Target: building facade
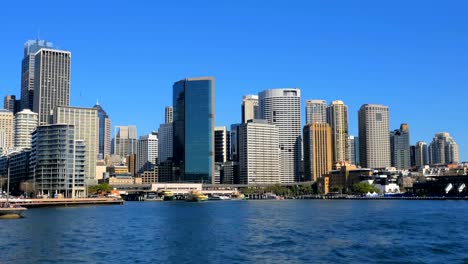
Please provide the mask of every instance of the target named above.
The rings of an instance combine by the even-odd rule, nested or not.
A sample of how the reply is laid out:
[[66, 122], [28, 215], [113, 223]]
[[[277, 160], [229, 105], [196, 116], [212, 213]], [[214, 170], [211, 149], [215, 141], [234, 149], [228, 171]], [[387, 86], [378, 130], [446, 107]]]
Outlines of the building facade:
[[327, 121], [327, 108], [326, 101], [324, 100], [307, 100], [306, 102], [305, 115], [306, 120], [306, 124], [321, 123], [326, 123]]
[[88, 184], [97, 183], [96, 176], [96, 168], [99, 143], [99, 122], [97, 110], [93, 108], [70, 107], [64, 106], [60, 106], [55, 108], [53, 116], [53, 124], [66, 124], [74, 126], [74, 140], [76, 141], [80, 140], [85, 142], [85, 178]]
[[229, 151], [230, 143], [230, 134], [226, 127], [222, 126], [223, 127], [215, 127], [215, 162], [223, 163], [229, 160], [230, 150]]
[[7, 110], [16, 114], [16, 113], [20, 107], [19, 107], [17, 103], [16, 96], [14, 95], [6, 95], [4, 98], [4, 104], [3, 108]]
[[428, 147], [427, 143], [422, 141], [418, 141], [415, 146], [415, 163], [416, 167], [420, 168], [426, 166], [424, 165], [429, 165], [429, 156]]
[[113, 141], [114, 149], [113, 147], [114, 154], [120, 156], [121, 158], [125, 158], [131, 154], [136, 154], [137, 148], [137, 130], [136, 126], [116, 126], [114, 133], [114, 143]]
[[167, 161], [172, 160], [173, 153], [172, 148], [173, 150], [173, 123], [168, 123], [164, 124], [161, 124], [159, 129], [158, 132], [158, 163], [160, 164]]
[[7, 111], [9, 110], [0, 109], [0, 154], [5, 153], [14, 146], [14, 117], [13, 112]]
[[32, 147], [30, 161], [30, 170], [36, 182], [36, 191], [40, 194], [51, 197], [57, 194], [72, 198], [79, 197], [85, 197], [86, 193], [85, 182], [85, 142], [81, 140], [75, 140], [75, 130], [73, 125], [59, 124], [39, 126], [32, 134]]
[[50, 116], [55, 107], [60, 106], [69, 106], [70, 90], [71, 54], [69, 51], [41, 48], [35, 55], [34, 72], [34, 97], [33, 112], [38, 113], [38, 124], [41, 125], [49, 124], [50, 120]]
[[347, 157], [346, 159], [350, 164], [358, 166], [359, 162], [359, 138], [351, 135], [352, 136], [348, 136], [348, 144]]
[[29, 109], [25, 109], [15, 114], [14, 131], [15, 131], [14, 136], [14, 143], [15, 147], [20, 148], [31, 148], [31, 134], [36, 128], [38, 124], [38, 114], [33, 112]]
[[198, 182], [213, 183], [215, 170], [214, 155], [214, 77], [203, 77], [201, 78], [189, 78], [176, 82], [173, 86], [173, 105], [174, 109], [173, 136], [173, 146], [174, 180], [181, 182]]
[[153, 171], [157, 164], [158, 156], [158, 135], [155, 131], [153, 133], [146, 135], [140, 137], [138, 141], [136, 160], [136, 171], [137, 175], [139, 175], [146, 171]]
[[290, 88], [278, 89], [265, 90], [259, 94], [259, 103], [261, 119], [267, 120], [268, 123], [277, 126], [279, 130], [280, 162], [280, 171], [281, 183], [293, 183], [301, 180], [301, 168], [302, 164], [301, 159], [302, 152], [301, 125], [301, 94], [299, 89]]
[[410, 137], [409, 126], [406, 124], [401, 124], [400, 129], [395, 130], [390, 133], [391, 158], [391, 165], [399, 170], [405, 170], [411, 168]]
[[166, 124], [174, 122], [173, 121], [173, 107], [171, 106], [167, 106], [165, 109], [165, 122]]
[[434, 139], [429, 146], [429, 158], [430, 164], [455, 164], [459, 162], [458, 144], [454, 140], [450, 135], [450, 134], [446, 132], [436, 133]]
[[366, 104], [361, 107], [358, 114], [359, 130], [359, 142], [360, 164], [363, 168], [385, 168], [391, 166], [390, 138], [389, 133], [389, 109], [387, 106], [371, 104]]
[[247, 96], [243, 96], [241, 110], [241, 117], [242, 123], [246, 123], [250, 120], [257, 119], [259, 118], [259, 100], [257, 95], [245, 95]]
[[53, 44], [44, 40], [28, 40], [24, 45], [24, 54], [22, 62], [21, 81], [21, 109], [28, 109], [33, 110], [34, 99], [35, 79], [35, 65], [36, 61], [35, 59], [35, 55], [41, 48], [49, 49], [53, 48]]
[[327, 108], [327, 122], [330, 124], [332, 136], [332, 155], [334, 163], [348, 161], [346, 160], [348, 148], [348, 107], [341, 101], [333, 101]]
[[329, 124], [325, 123], [312, 123], [304, 126], [304, 137], [303, 141], [304, 147], [304, 169], [305, 181], [315, 181], [332, 170], [332, 143], [331, 128]]
[[239, 131], [239, 184], [268, 184], [281, 183], [280, 171], [279, 130], [275, 125], [268, 124], [266, 121], [260, 120], [252, 120], [249, 122], [241, 125]]
[[99, 133], [98, 148], [99, 158], [102, 159], [107, 156], [111, 154], [111, 121], [108, 115], [104, 109], [100, 106], [98, 102], [94, 106], [93, 108], [97, 110], [98, 117], [99, 123]]

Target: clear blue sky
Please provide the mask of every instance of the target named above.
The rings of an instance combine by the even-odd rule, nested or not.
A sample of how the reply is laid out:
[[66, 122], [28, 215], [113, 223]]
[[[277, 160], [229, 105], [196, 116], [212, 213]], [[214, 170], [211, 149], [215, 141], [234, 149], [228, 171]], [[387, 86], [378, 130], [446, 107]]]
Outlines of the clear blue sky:
[[449, 131], [460, 146], [460, 160], [468, 160], [467, 106], [468, 68], [468, 1], [374, 1], [271, 1], [120, 1], [46, 1], [10, 1], [0, 4], [0, 94], [20, 94], [20, 73], [23, 42], [36, 38], [40, 30], [40, 38], [52, 41], [55, 46], [72, 51], [71, 105], [92, 107], [97, 99], [110, 115], [114, 125], [136, 125], [140, 135], [157, 129], [164, 117], [164, 107], [172, 103], [172, 84], [181, 78], [199, 76], [214, 76], [216, 80], [216, 125], [229, 125], [240, 121], [240, 105], [242, 94], [255, 94], [264, 89], [283, 87], [300, 87], [304, 99], [343, 100], [349, 107], [350, 132], [357, 135], [357, 111], [364, 102], [390, 105], [391, 128], [395, 129], [403, 122], [410, 124], [412, 144], [419, 140], [430, 141], [435, 132]]

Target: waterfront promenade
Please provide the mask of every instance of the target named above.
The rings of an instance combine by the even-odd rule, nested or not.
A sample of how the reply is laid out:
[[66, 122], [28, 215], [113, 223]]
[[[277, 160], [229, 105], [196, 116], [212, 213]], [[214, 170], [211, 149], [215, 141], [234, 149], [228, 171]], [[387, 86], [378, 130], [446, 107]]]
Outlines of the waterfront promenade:
[[46, 199], [11, 199], [10, 202], [20, 205], [27, 208], [52, 207], [80, 206], [83, 205], [123, 205], [123, 200], [112, 198], [48, 198]]

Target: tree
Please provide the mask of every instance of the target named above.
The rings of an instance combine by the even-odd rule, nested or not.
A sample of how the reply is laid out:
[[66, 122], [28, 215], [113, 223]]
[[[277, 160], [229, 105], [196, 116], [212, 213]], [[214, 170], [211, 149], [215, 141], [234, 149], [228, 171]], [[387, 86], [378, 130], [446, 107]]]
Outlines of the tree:
[[92, 194], [103, 193], [107, 193], [113, 190], [112, 186], [106, 183], [102, 183], [98, 185], [90, 186], [88, 188], [88, 193]]
[[353, 193], [360, 194], [372, 193], [374, 192], [378, 193], [381, 191], [373, 185], [368, 183], [369, 182], [361, 182], [353, 185], [352, 189], [353, 191]]

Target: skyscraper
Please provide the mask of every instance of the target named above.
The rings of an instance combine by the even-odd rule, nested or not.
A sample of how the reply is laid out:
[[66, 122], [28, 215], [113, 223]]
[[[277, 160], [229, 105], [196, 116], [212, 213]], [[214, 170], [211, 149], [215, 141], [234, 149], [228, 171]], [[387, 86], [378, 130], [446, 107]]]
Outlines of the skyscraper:
[[158, 131], [158, 163], [160, 164], [169, 160], [172, 160], [173, 152], [173, 123], [167, 123], [165, 124], [161, 124]]
[[331, 171], [332, 167], [332, 150], [331, 129], [329, 124], [325, 123], [312, 123], [304, 126], [304, 172], [306, 181], [315, 181]]
[[458, 144], [454, 140], [450, 135], [450, 134], [446, 132], [436, 133], [434, 138], [429, 147], [429, 154], [430, 164], [455, 164], [459, 162]]
[[24, 45], [24, 56], [22, 61], [21, 84], [21, 108], [33, 110], [34, 99], [35, 79], [35, 63], [36, 65], [35, 54], [42, 48], [51, 49], [53, 46], [53, 44], [44, 40], [28, 40]]
[[257, 95], [245, 95], [247, 96], [243, 96], [242, 105], [241, 109], [242, 117], [241, 116], [242, 123], [246, 123], [250, 120], [257, 119], [259, 118], [259, 100]]
[[94, 106], [93, 108], [97, 110], [98, 117], [99, 123], [99, 141], [98, 151], [100, 159], [102, 159], [106, 157], [104, 156], [110, 155], [111, 149], [111, 121], [105, 110], [100, 106], [98, 102]]
[[8, 150], [14, 146], [14, 118], [13, 113], [7, 110], [0, 109], [0, 155], [7, 152], [7, 150]]
[[300, 89], [290, 88], [278, 89], [265, 90], [259, 94], [259, 101], [260, 115], [262, 119], [267, 120], [269, 124], [275, 125], [279, 128], [280, 162], [280, 169], [281, 183], [293, 183], [300, 180], [301, 172], [301, 154], [302, 150], [301, 129], [301, 96]]
[[220, 127], [215, 127], [215, 162], [218, 162], [223, 163], [227, 161], [229, 157], [229, 130], [228, 132], [226, 128], [227, 127], [224, 126]]
[[371, 104], [365, 104], [360, 108], [358, 116], [359, 126], [359, 141], [360, 165], [365, 168], [383, 168], [390, 167], [391, 163], [391, 159], [389, 129], [389, 109], [387, 106]]
[[149, 171], [154, 169], [157, 164], [158, 154], [158, 136], [156, 132], [146, 135], [140, 137], [138, 141], [137, 153], [136, 158], [136, 170], [137, 174], [141, 174], [145, 171]]
[[173, 121], [173, 107], [171, 106], [167, 106], [165, 109], [165, 122], [166, 124], [174, 122]]
[[16, 96], [14, 95], [6, 95], [4, 98], [4, 106], [3, 108], [15, 114], [18, 107], [16, 105]]
[[426, 165], [429, 165], [429, 156], [428, 147], [427, 143], [422, 141], [418, 141], [415, 146], [416, 150], [415, 151], [415, 163], [416, 167], [420, 168]]
[[231, 125], [230, 138], [230, 160], [233, 161], [239, 161], [239, 131], [241, 124], [233, 124]]
[[390, 133], [391, 158], [391, 165], [397, 169], [401, 170], [405, 170], [411, 167], [410, 143], [409, 126], [406, 124], [401, 124], [400, 129], [395, 130]]
[[349, 163], [354, 165], [358, 165], [359, 156], [358, 147], [359, 144], [358, 139], [359, 141], [358, 137], [352, 136], [353, 135], [349, 136], [348, 137], [348, 144], [347, 155], [346, 159]]
[[15, 147], [22, 148], [31, 148], [31, 134], [36, 128], [38, 124], [38, 114], [33, 112], [30, 109], [26, 109], [17, 113], [16, 112], [14, 125], [15, 129], [14, 138], [15, 144], [14, 142]]
[[214, 77], [203, 77], [201, 78], [189, 78], [176, 82], [173, 86], [173, 105], [174, 109], [173, 144], [174, 180], [184, 182], [197, 182], [214, 183], [214, 117]]
[[70, 73], [71, 53], [68, 51], [42, 48], [34, 54], [35, 58], [34, 68], [34, 97], [33, 112], [39, 113], [38, 114], [39, 125], [49, 124], [50, 116], [55, 107], [60, 106], [69, 106], [70, 88]]
[[66, 197], [85, 197], [86, 190], [85, 187], [85, 142], [78, 140], [69, 140], [75, 138], [73, 125], [57, 124], [52, 125], [38, 126], [36, 130], [32, 133], [32, 149], [30, 159], [30, 170], [35, 177], [36, 189], [40, 193], [51, 197], [55, 194], [62, 194]]
[[74, 126], [74, 140], [80, 140], [84, 142], [85, 146], [85, 178], [89, 184], [97, 183], [96, 176], [96, 164], [99, 147], [99, 122], [97, 110], [93, 108], [71, 107], [65, 106], [59, 106], [54, 109], [53, 122], [55, 124], [66, 124]]
[[264, 120], [250, 120], [249, 122], [241, 125], [239, 129], [239, 178], [241, 184], [266, 184], [279, 183], [281, 182], [279, 156], [279, 129], [274, 125], [269, 124]]
[[348, 107], [341, 101], [333, 101], [327, 108], [327, 122], [330, 124], [332, 136], [332, 152], [333, 162], [341, 162], [346, 161], [347, 152], [348, 144]]
[[126, 158], [129, 154], [136, 154], [137, 148], [137, 130], [136, 126], [116, 126], [114, 133], [114, 143], [113, 141], [114, 149], [114, 153], [112, 154], [118, 155], [122, 158]]
[[324, 100], [307, 100], [306, 103], [306, 124], [319, 123], [326, 123], [327, 121], [327, 110], [326, 101]]

